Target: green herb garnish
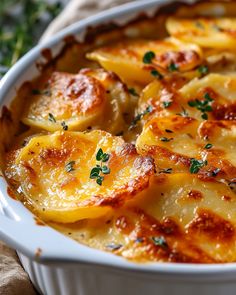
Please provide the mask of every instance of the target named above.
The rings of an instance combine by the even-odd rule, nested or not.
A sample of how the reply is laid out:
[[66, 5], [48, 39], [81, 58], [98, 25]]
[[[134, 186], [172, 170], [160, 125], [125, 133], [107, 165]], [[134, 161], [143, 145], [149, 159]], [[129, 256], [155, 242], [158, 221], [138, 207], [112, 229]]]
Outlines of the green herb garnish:
[[51, 122], [56, 123], [56, 120], [52, 113], [49, 113], [48, 116], [48, 120]]
[[201, 168], [207, 165], [207, 161], [199, 160], [192, 158], [190, 161], [190, 166], [189, 170], [191, 174], [195, 174], [199, 172], [200, 168]]
[[213, 170], [212, 173], [213, 178], [214, 177], [218, 175], [218, 173], [222, 170], [219, 168], [217, 168]]
[[180, 108], [182, 108], [182, 112], [175, 114], [183, 117], [189, 117], [189, 115], [187, 111], [182, 107]]
[[33, 89], [32, 92], [33, 95], [43, 95], [50, 96], [51, 94], [51, 93], [50, 89], [42, 90], [42, 91], [38, 89]]
[[163, 79], [163, 76], [158, 70], [154, 69], [152, 70], [150, 71], [152, 72], [150, 72], [153, 77], [154, 75], [154, 77], [159, 79], [159, 80]]
[[213, 145], [210, 143], [209, 143], [205, 145], [204, 148], [205, 149], [211, 149]]
[[192, 100], [188, 102], [188, 104], [190, 107], [194, 107], [198, 110], [202, 112], [202, 116], [201, 114], [202, 119], [207, 120], [208, 118], [207, 112], [211, 112], [212, 110], [212, 106], [210, 104], [213, 100], [210, 95], [209, 93], [205, 93], [204, 95], [204, 99], [205, 100], [201, 101], [198, 99]]
[[171, 107], [172, 101], [164, 101], [163, 103], [163, 107], [166, 108], [168, 108], [170, 105]]
[[166, 168], [161, 170], [160, 169], [159, 173], [170, 174], [172, 173], [173, 169], [171, 168]]
[[137, 123], [147, 114], [152, 112], [153, 109], [152, 106], [148, 106], [144, 111], [140, 113], [136, 116], [135, 117], [131, 123], [129, 130], [130, 129], [134, 129], [132, 128], [136, 127]]
[[63, 130], [67, 131], [68, 129], [68, 125], [66, 125], [65, 121], [62, 121], [61, 125], [63, 129]]
[[143, 63], [148, 64], [152, 63], [152, 61], [155, 57], [155, 53], [153, 51], [149, 51], [145, 53], [143, 57]]
[[131, 95], [135, 96], [139, 96], [139, 95], [134, 88], [129, 88], [128, 90]]
[[160, 246], [161, 248], [166, 249], [168, 248], [168, 245], [164, 237], [162, 236], [158, 237], [153, 237], [151, 238], [153, 242], [156, 246]]
[[139, 237], [134, 241], [138, 243], [143, 243], [144, 242], [144, 238], [140, 237]]
[[102, 164], [106, 162], [109, 160], [110, 155], [106, 153], [105, 154], [101, 148], [100, 147], [96, 155], [96, 160], [101, 162], [99, 163], [101, 164], [97, 164], [96, 167], [92, 168], [91, 172], [90, 173], [90, 179], [96, 179], [97, 184], [102, 185], [103, 179], [104, 181], [104, 176], [101, 176], [100, 173], [102, 173], [105, 175], [110, 173], [110, 169], [105, 165]]
[[107, 245], [106, 244], [106, 248], [110, 249], [111, 250], [118, 250], [124, 245], [120, 244], [116, 244], [112, 243]]
[[67, 172], [71, 172], [75, 170], [74, 168], [75, 162], [76, 161], [72, 161], [68, 162], [65, 166], [66, 173]]
[[198, 70], [198, 71], [202, 76], [205, 75], [209, 73], [209, 69], [206, 65], [203, 65], [199, 66], [197, 70]]
[[169, 141], [173, 140], [173, 138], [161, 137], [160, 140], [164, 142], [171, 142]]
[[179, 67], [178, 69], [178, 65], [172, 62], [171, 62], [169, 66], [168, 65], [168, 70], [171, 72], [178, 71]]

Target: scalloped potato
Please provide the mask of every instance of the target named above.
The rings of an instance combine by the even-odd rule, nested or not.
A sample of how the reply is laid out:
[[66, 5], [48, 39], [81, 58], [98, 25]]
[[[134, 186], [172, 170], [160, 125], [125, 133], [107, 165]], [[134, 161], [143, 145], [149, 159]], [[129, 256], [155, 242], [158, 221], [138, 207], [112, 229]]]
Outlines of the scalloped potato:
[[200, 178], [212, 179], [217, 178], [230, 180], [236, 178], [236, 161], [235, 157], [236, 143], [236, 121], [206, 121], [202, 122], [190, 117], [171, 116], [161, 118], [155, 117], [146, 123], [143, 128], [141, 135], [137, 138], [136, 145], [139, 154], [152, 156], [155, 160], [158, 171], [165, 172], [165, 169], [171, 169], [170, 172], [188, 172], [190, 167], [192, 158], [207, 161], [207, 165], [203, 166], [198, 173]]
[[121, 82], [117, 76], [112, 73], [107, 72], [101, 69], [83, 69], [77, 74], [72, 74], [60, 72], [54, 72], [42, 88], [36, 90], [29, 101], [22, 119], [23, 123], [27, 125], [51, 131], [62, 130], [63, 126], [67, 126], [69, 130], [75, 130], [82, 131], [88, 128], [93, 127], [108, 131], [114, 134], [126, 128], [126, 123], [123, 116], [124, 110], [130, 109], [132, 103], [126, 86]]
[[[18, 188], [25, 196], [26, 202], [32, 206], [37, 213], [45, 219], [60, 222], [68, 223], [87, 218], [94, 218], [106, 214], [110, 207], [119, 207], [127, 200], [136, 196], [139, 192], [148, 187], [150, 174], [151, 176], [154, 170], [151, 158], [139, 156], [132, 145], [124, 142], [120, 137], [113, 137], [109, 134], [101, 131], [93, 131], [89, 133], [68, 132], [57, 132], [51, 135], [43, 135], [32, 138], [25, 147], [17, 151], [14, 160], [10, 162], [6, 172], [9, 179], [13, 179]], [[106, 164], [112, 172], [104, 176], [104, 180], [101, 186], [97, 184], [95, 180], [90, 177], [91, 170], [100, 163], [96, 159], [96, 154], [99, 148], [110, 155], [109, 161]]]
[[[148, 41], [144, 40], [132, 41], [126, 41], [97, 49], [87, 55], [88, 58], [96, 61], [107, 70], [113, 71], [125, 81], [138, 82], [143, 84], [151, 82], [155, 77], [151, 74], [151, 70], [157, 69], [161, 74], [165, 74], [173, 70], [169, 67], [173, 64], [175, 64], [178, 71], [183, 72], [190, 71], [202, 63], [202, 53], [200, 47], [193, 44], [182, 43], [176, 39], [167, 39], [165, 40], [156, 40]], [[149, 64], [144, 64], [143, 59], [144, 53], [152, 51], [156, 55]], [[135, 76], [131, 74], [135, 72]]]
[[93, 220], [89, 219], [82, 224], [71, 224], [67, 226], [51, 223], [54, 228], [82, 243], [103, 250], [115, 253], [135, 262], [162, 261], [188, 263], [218, 263], [235, 261], [236, 257], [235, 244], [236, 246], [235, 235], [236, 214], [234, 208], [236, 204], [235, 194], [225, 185], [217, 182], [204, 182], [186, 173], [178, 173], [171, 175], [160, 175], [154, 178], [148, 190], [143, 192], [141, 196], [103, 218]]
[[201, 17], [197, 17], [192, 19], [184, 18], [179, 18], [171, 17], [167, 19], [166, 26], [168, 31], [170, 35], [181, 40], [185, 42], [192, 42], [200, 46], [204, 47], [221, 48], [225, 48], [229, 49], [231, 48], [235, 48], [236, 44], [235, 36], [236, 32], [236, 18], [227, 18], [223, 17], [219, 18]]
[[124, 26], [105, 25], [98, 28], [90, 28], [86, 34], [84, 41], [69, 38], [60, 54], [47, 64], [42, 64], [42, 73], [38, 78], [23, 84], [11, 106], [3, 108], [0, 120], [0, 166], [9, 185], [9, 195], [22, 203], [44, 222], [69, 237], [87, 246], [116, 254], [134, 262], [216, 263], [236, 262], [236, 60], [236, 3], [220, 3], [201, 1], [195, 5], [176, 3], [167, 11], [162, 9], [150, 18], [144, 16]]

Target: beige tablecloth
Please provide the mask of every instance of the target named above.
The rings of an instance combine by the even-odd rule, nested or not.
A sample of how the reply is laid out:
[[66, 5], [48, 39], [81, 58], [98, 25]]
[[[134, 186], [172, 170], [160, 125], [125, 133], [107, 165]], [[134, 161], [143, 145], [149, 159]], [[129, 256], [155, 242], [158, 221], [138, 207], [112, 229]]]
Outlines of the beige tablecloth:
[[[31, 284], [27, 275], [21, 266], [15, 251], [10, 249], [4, 244], [0, 242], [0, 295], [35, 295], [36, 293]], [[69, 2], [69, 3], [59, 16], [51, 23], [43, 35], [40, 41], [43, 42], [49, 38], [53, 35], [58, 31], [71, 24], [81, 19], [94, 14], [97, 12], [125, 3], [132, 1], [133, 0], [73, 0]]]

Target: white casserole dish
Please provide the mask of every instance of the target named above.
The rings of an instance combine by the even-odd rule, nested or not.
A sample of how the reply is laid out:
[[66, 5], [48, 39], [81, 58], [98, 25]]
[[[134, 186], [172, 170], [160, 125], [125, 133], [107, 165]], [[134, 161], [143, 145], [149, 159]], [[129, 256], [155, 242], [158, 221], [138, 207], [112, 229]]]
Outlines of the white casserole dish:
[[[173, 264], [169, 263], [135, 264], [114, 255], [86, 247], [66, 237], [47, 226], [38, 226], [35, 222], [33, 214], [23, 206], [23, 204], [9, 197], [7, 193], [7, 185], [3, 177], [0, 177], [0, 238], [16, 249], [24, 267], [28, 273], [37, 290], [42, 294], [55, 295], [72, 295], [76, 294], [83, 295], [111, 295], [176, 294], [194, 294], [208, 295], [235, 294], [236, 286], [236, 263], [208, 265], [200, 264]], [[86, 27], [113, 21], [123, 24], [130, 20], [141, 12], [151, 14], [155, 12], [157, 8], [164, 4], [176, 2], [172, 0], [144, 0], [130, 3], [104, 12], [73, 25], [58, 34], [48, 42], [33, 49], [18, 62], [6, 75], [0, 82], [0, 107], [7, 106], [16, 95], [16, 91], [24, 81], [30, 80], [40, 74], [35, 64], [42, 59], [41, 52], [43, 48], [51, 48], [53, 55], [57, 54], [63, 45], [63, 38], [68, 35], [76, 35], [76, 37], [83, 38]], [[196, 2], [189, 0], [185, 0], [181, 2]], [[215, 13], [222, 13], [221, 9]]]

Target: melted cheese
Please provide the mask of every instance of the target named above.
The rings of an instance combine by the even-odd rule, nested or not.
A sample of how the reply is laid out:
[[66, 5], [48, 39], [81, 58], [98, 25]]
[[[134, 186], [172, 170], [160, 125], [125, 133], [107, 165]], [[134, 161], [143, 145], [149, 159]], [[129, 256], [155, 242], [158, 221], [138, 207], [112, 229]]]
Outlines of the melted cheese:
[[[158, 171], [162, 172], [166, 169], [171, 168], [173, 172], [188, 172], [191, 162], [191, 157], [200, 160], [207, 161], [207, 165], [198, 171], [199, 177], [209, 179], [217, 178], [230, 180], [236, 177], [236, 161], [235, 157], [236, 143], [236, 121], [203, 121], [202, 123], [190, 117], [171, 116], [162, 118], [154, 118], [146, 123], [141, 134], [138, 138], [136, 144], [137, 149], [140, 154], [154, 157]], [[210, 143], [212, 147], [208, 149], [205, 146]], [[214, 173], [215, 169], [220, 169], [216, 175]]]
[[[136, 262], [222, 263], [236, 261], [236, 159], [235, 155], [236, 145], [236, 17], [218, 17], [226, 12], [231, 16], [235, 14], [236, 4], [210, 3], [204, 1], [193, 6], [183, 5], [172, 15], [162, 15], [107, 32], [98, 30], [91, 40], [66, 46], [53, 63], [53, 69], [47, 67], [39, 79], [25, 84], [11, 110], [4, 108], [0, 123], [0, 129], [4, 131], [0, 138], [1, 151], [6, 151], [0, 156], [5, 176], [10, 186], [9, 191], [45, 222], [66, 235], [88, 246], [113, 253]], [[110, 156], [105, 163], [95, 157], [100, 149]], [[198, 170], [192, 171], [193, 160], [205, 163]], [[151, 52], [150, 60], [143, 59], [147, 52]], [[92, 168], [97, 168], [95, 175], [90, 179]], [[102, 179], [97, 182], [98, 171]], [[103, 171], [98, 168], [106, 166]]]
[[[125, 81], [137, 82], [144, 84], [152, 81], [155, 77], [151, 75], [151, 70], [157, 69], [160, 73], [164, 74], [168, 73], [168, 69], [171, 63], [175, 64], [180, 72], [190, 71], [200, 64], [202, 61], [202, 53], [200, 48], [196, 45], [183, 43], [175, 39], [168, 39], [164, 40], [147, 41], [145, 40], [133, 41], [126, 41], [107, 47], [100, 48], [88, 54], [87, 53], [88, 58], [98, 61], [101, 66], [116, 73], [118, 75]], [[143, 57], [147, 51], [151, 51], [155, 53], [155, 57], [150, 64], [143, 63]]]
[[[212, 120], [236, 120], [236, 75], [233, 73], [227, 75], [219, 74], [210, 74], [200, 79], [199, 78], [195, 78], [181, 88], [169, 84], [169, 82], [161, 81], [154, 81], [145, 87], [142, 92], [139, 100], [137, 113], [143, 112], [148, 106], [152, 106], [152, 112], [144, 116], [141, 121], [145, 122], [154, 116], [166, 116], [179, 114], [179, 115], [192, 117], [202, 121], [202, 112], [195, 107], [190, 107], [188, 103], [197, 99], [200, 101], [205, 101], [205, 95], [209, 94], [212, 100], [209, 104], [213, 109], [207, 113], [207, 117]], [[164, 105], [170, 103], [166, 106]]]
[[[143, 192], [137, 199], [128, 203], [122, 208], [111, 212], [105, 218], [97, 220], [86, 220], [78, 223], [65, 226], [54, 224], [52, 226], [78, 241], [95, 248], [115, 253], [129, 259], [140, 262], [151, 261], [188, 262], [199, 263], [227, 262], [236, 261], [236, 244], [235, 240], [236, 228], [236, 213], [234, 209], [236, 202], [236, 197], [228, 187], [223, 184], [215, 182], [202, 182], [195, 176], [181, 173], [170, 175], [162, 175], [158, 177], [154, 177], [148, 190]], [[161, 246], [154, 243], [155, 237], [157, 240], [161, 237], [166, 243]]]
[[[94, 70], [85, 69], [78, 74], [73, 74], [57, 72], [53, 73], [49, 80], [45, 83], [45, 87], [36, 92], [36, 94], [32, 96], [24, 114], [22, 120], [25, 124], [51, 131], [62, 130], [62, 124], [67, 125], [69, 130], [84, 130], [91, 126], [97, 129], [102, 129], [115, 134], [121, 131], [121, 129], [125, 129], [126, 123], [122, 115], [125, 109], [129, 110], [131, 104], [131, 100], [127, 90], [118, 77], [111, 73], [106, 72], [102, 69]], [[55, 120], [49, 118], [49, 114], [52, 114]]]
[[[26, 146], [17, 153], [15, 159], [9, 166], [7, 170], [7, 175], [10, 181], [13, 179], [14, 183], [18, 182], [18, 190], [24, 194], [26, 200], [37, 212], [41, 216], [45, 219], [61, 222], [73, 222], [80, 219], [91, 218], [106, 214], [109, 208], [113, 206], [119, 206], [127, 200], [135, 196], [140, 191], [148, 186], [149, 181], [149, 177], [153, 172], [153, 164], [151, 159], [147, 157], [138, 156], [135, 149], [132, 145], [124, 143], [122, 139], [118, 137], [113, 137], [109, 134], [101, 131], [93, 131], [87, 134], [66, 131], [68, 132], [57, 132], [52, 135], [45, 135], [32, 138]], [[101, 186], [97, 184], [95, 179], [90, 179], [90, 175], [91, 169], [101, 163], [96, 160], [96, 154], [99, 148], [110, 155], [110, 159], [106, 164], [112, 173], [102, 175], [104, 179]], [[72, 168], [68, 170], [68, 165], [73, 161]]]
[[222, 48], [235, 48], [236, 44], [235, 36], [236, 36], [236, 18], [207, 18], [201, 17], [192, 19], [184, 18], [179, 18], [169, 17], [166, 23], [166, 28], [170, 35], [181, 40], [185, 42], [193, 42], [203, 47]]

